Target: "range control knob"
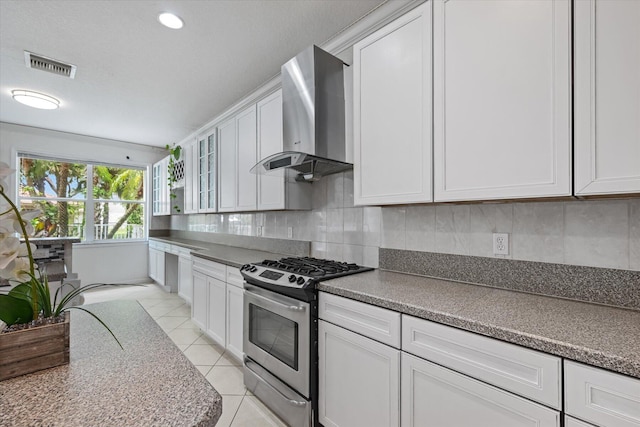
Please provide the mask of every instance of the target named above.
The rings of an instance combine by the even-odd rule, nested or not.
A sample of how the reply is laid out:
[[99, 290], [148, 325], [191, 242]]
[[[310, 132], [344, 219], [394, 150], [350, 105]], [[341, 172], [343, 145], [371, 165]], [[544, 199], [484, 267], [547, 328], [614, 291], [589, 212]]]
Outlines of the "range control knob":
[[246, 264], [242, 266], [240, 270], [243, 271], [243, 270], [247, 270], [251, 268], [251, 265], [250, 264]]
[[297, 278], [296, 277], [296, 276], [292, 274], [292, 276], [291, 274], [288, 278], [289, 282], [293, 283], [294, 282], [295, 282]]
[[257, 267], [255, 266], [251, 266], [249, 270], [250, 272], [254, 272], [257, 271]]
[[298, 276], [297, 283], [300, 285], [304, 284], [305, 280], [304, 277], [300, 276], [299, 278]]

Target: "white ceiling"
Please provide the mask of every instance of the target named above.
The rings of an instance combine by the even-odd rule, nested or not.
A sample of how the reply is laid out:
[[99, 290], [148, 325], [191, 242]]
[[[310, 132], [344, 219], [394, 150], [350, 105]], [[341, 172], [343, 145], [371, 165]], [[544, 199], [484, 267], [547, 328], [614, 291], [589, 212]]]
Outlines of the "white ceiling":
[[[311, 44], [321, 44], [385, 1], [378, 0], [156, 1], [51, 0], [47, 1], [0, 0], [0, 121], [143, 144], [161, 146], [179, 141], [277, 74], [282, 64]], [[76, 65], [76, 76], [74, 80], [25, 67], [24, 50]], [[59, 98], [62, 106], [57, 110], [37, 110], [15, 102], [11, 97], [12, 89], [29, 89]], [[160, 11], [172, 11], [184, 19], [186, 25], [180, 30], [170, 30], [156, 22]]]

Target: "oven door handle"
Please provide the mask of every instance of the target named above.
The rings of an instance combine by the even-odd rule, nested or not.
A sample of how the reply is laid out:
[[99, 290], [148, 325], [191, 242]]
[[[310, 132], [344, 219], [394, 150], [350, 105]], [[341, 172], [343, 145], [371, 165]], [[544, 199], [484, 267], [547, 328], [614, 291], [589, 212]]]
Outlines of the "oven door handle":
[[248, 365], [253, 362], [245, 355], [243, 357], [245, 368], [250, 370], [258, 379], [260, 381], [274, 392], [281, 396], [286, 402], [293, 406], [302, 407], [309, 403], [305, 401], [299, 401], [291, 399], [284, 394], [262, 378]]
[[287, 305], [273, 300], [251, 291], [251, 287], [245, 285], [245, 290], [250, 292], [251, 296], [259, 299], [273, 305], [280, 307], [289, 311], [298, 312], [304, 312], [306, 309], [306, 307], [302, 306]]

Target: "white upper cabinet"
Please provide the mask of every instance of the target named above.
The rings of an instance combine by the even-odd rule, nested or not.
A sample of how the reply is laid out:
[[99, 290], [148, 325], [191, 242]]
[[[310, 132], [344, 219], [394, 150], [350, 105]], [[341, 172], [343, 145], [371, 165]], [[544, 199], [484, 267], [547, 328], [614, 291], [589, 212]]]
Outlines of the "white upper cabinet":
[[236, 123], [235, 118], [231, 118], [218, 127], [219, 151], [220, 158], [219, 179], [220, 183], [219, 202], [219, 211], [233, 211], [237, 204], [236, 190], [237, 188], [237, 158]]
[[195, 140], [186, 144], [182, 147], [182, 156], [184, 159], [185, 174], [184, 183], [184, 205], [183, 210], [185, 214], [196, 213], [198, 212], [198, 197], [199, 193], [198, 184], [198, 170], [199, 166], [198, 159], [198, 141]]
[[243, 211], [252, 210], [256, 210], [257, 204], [257, 176], [249, 171], [257, 163], [256, 106], [252, 105], [251, 107], [240, 113], [237, 117], [237, 201], [236, 210]]
[[640, 193], [640, 2], [624, 0], [581, 0], [575, 2], [574, 75], [575, 107], [575, 195]]
[[169, 157], [166, 157], [152, 166], [152, 214], [155, 216], [170, 215], [171, 211], [170, 189], [168, 182], [168, 169]]
[[[283, 151], [282, 91], [279, 90], [257, 103], [258, 140], [258, 161], [269, 156]], [[285, 209], [285, 194], [284, 177], [281, 173], [280, 175], [258, 175], [258, 210], [264, 210]]]
[[[454, 201], [565, 196], [571, 195], [571, 75], [570, 71], [571, 21], [569, 0], [474, 1], [452, 0], [434, 0], [434, 195], [435, 201]], [[388, 144], [396, 144], [393, 138]]]
[[[217, 172], [217, 157], [216, 132], [215, 129], [211, 131], [203, 134], [197, 138], [197, 142], [194, 148], [193, 159], [195, 166], [192, 177], [195, 193], [197, 193], [192, 196], [196, 199], [191, 203], [194, 203], [198, 212], [202, 213], [213, 212], [217, 212], [217, 184], [216, 180]], [[186, 207], [187, 189], [185, 185], [185, 205]]]
[[432, 2], [427, 2], [386, 26], [354, 45], [354, 201], [356, 205], [428, 202], [432, 200], [431, 165], [432, 140], [431, 135], [432, 122], [431, 97], [432, 76], [431, 71], [431, 18]]
[[250, 169], [255, 165], [257, 156], [256, 145], [256, 104], [241, 112], [234, 117], [221, 124], [218, 128], [219, 148], [220, 155], [219, 170], [220, 197], [218, 210], [222, 212], [256, 210], [256, 200], [257, 180], [256, 175], [250, 173]]

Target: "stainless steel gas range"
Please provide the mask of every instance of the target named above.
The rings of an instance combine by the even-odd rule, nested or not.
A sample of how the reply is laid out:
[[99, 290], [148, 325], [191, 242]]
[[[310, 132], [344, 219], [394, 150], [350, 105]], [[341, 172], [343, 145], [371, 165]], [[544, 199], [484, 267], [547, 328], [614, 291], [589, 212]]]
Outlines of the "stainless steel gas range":
[[291, 426], [304, 427], [317, 425], [317, 395], [318, 391], [317, 346], [317, 296], [316, 285], [320, 281], [371, 270], [372, 269], [354, 264], [305, 257], [297, 258], [284, 258], [277, 261], [266, 260], [259, 263], [245, 265], [240, 269], [244, 279], [244, 380], [246, 387]]

